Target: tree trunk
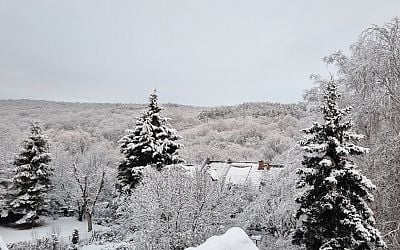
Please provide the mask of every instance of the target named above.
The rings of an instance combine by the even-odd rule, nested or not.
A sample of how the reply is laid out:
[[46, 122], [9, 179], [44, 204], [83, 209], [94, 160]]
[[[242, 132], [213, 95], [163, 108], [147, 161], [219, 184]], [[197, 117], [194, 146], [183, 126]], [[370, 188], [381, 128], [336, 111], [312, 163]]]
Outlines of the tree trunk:
[[82, 221], [83, 220], [83, 216], [84, 212], [82, 207], [79, 207], [78, 212], [78, 221]]
[[88, 228], [88, 232], [91, 232], [92, 230], [92, 214], [90, 213], [86, 213], [87, 224]]
[[85, 213], [86, 207], [86, 202], [82, 202], [84, 203], [82, 205], [78, 205], [78, 221], [83, 221], [84, 217], [85, 215], [86, 217], [86, 211]]

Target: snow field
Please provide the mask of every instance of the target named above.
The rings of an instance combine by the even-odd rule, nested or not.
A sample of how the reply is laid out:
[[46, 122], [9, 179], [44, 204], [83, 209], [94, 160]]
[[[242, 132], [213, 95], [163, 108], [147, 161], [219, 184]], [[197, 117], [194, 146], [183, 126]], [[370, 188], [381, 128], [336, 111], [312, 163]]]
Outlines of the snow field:
[[[87, 232], [87, 222], [85, 221], [80, 222], [76, 218], [72, 217], [67, 217], [59, 218], [55, 220], [45, 217], [44, 220], [44, 225], [32, 229], [20, 230], [15, 228], [7, 227], [0, 226], [0, 235], [3, 239], [5, 243], [14, 243], [22, 241], [27, 241], [44, 237], [56, 233], [63, 239], [68, 240], [71, 238], [73, 230], [78, 228], [80, 239], [90, 237], [91, 233]], [[94, 231], [107, 229], [106, 227], [94, 224], [93, 229]]]

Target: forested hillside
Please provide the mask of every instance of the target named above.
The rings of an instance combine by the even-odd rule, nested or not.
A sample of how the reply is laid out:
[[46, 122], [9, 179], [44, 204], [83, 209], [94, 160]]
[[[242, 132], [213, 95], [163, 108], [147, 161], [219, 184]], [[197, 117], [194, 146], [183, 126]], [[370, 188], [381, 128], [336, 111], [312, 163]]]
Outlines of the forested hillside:
[[[182, 153], [188, 163], [203, 162], [207, 157], [216, 160], [250, 160], [257, 161], [263, 159], [269, 161], [276, 155], [281, 153], [293, 145], [301, 127], [300, 121], [306, 117], [304, 105], [300, 104], [246, 103], [240, 105], [208, 108], [169, 104], [164, 105], [166, 109], [165, 115], [171, 118], [171, 123], [183, 137], [182, 143], [186, 146]], [[0, 100], [0, 112], [2, 140], [9, 143], [1, 145], [8, 149], [14, 149], [18, 146], [32, 121], [38, 121], [42, 123], [44, 130], [51, 140], [53, 146], [61, 146], [67, 150], [80, 142], [82, 147], [86, 147], [93, 143], [102, 142], [116, 148], [117, 142], [124, 134], [127, 129], [134, 127], [136, 119], [145, 106], [138, 104], [114, 104], [70, 103], [26, 100]], [[11, 150], [5, 150], [11, 153], [8, 157], [12, 156]]]

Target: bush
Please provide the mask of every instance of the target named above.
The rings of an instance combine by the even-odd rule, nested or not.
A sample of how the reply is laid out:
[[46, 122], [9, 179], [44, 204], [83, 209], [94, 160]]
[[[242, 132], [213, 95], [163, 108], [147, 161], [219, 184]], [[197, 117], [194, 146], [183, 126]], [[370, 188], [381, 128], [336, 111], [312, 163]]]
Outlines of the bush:
[[144, 172], [143, 185], [138, 186], [133, 192], [131, 197], [127, 198], [118, 211], [120, 215], [119, 221], [125, 231], [135, 232], [141, 242], [151, 249], [180, 249], [199, 244], [214, 234], [219, 234], [236, 223], [236, 217], [243, 209], [246, 203], [243, 192], [238, 187], [229, 189], [222, 183], [212, 181], [207, 172], [201, 169], [190, 172], [179, 166], [172, 166], [159, 172], [151, 168], [146, 168]]

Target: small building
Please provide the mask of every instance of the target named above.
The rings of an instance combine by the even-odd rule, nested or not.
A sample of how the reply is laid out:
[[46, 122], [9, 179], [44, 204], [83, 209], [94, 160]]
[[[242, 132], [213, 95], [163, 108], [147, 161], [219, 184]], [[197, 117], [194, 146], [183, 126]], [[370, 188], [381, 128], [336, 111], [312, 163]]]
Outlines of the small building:
[[[239, 185], [242, 184], [247, 184], [254, 187], [258, 188], [263, 182], [265, 183], [272, 178], [277, 178], [284, 166], [280, 165], [268, 164], [261, 160], [257, 162], [245, 161], [233, 161], [229, 160], [227, 161], [208, 161], [205, 166], [210, 175], [213, 180], [224, 180], [226, 183]], [[197, 166], [193, 165], [185, 165], [184, 167], [189, 170]]]

